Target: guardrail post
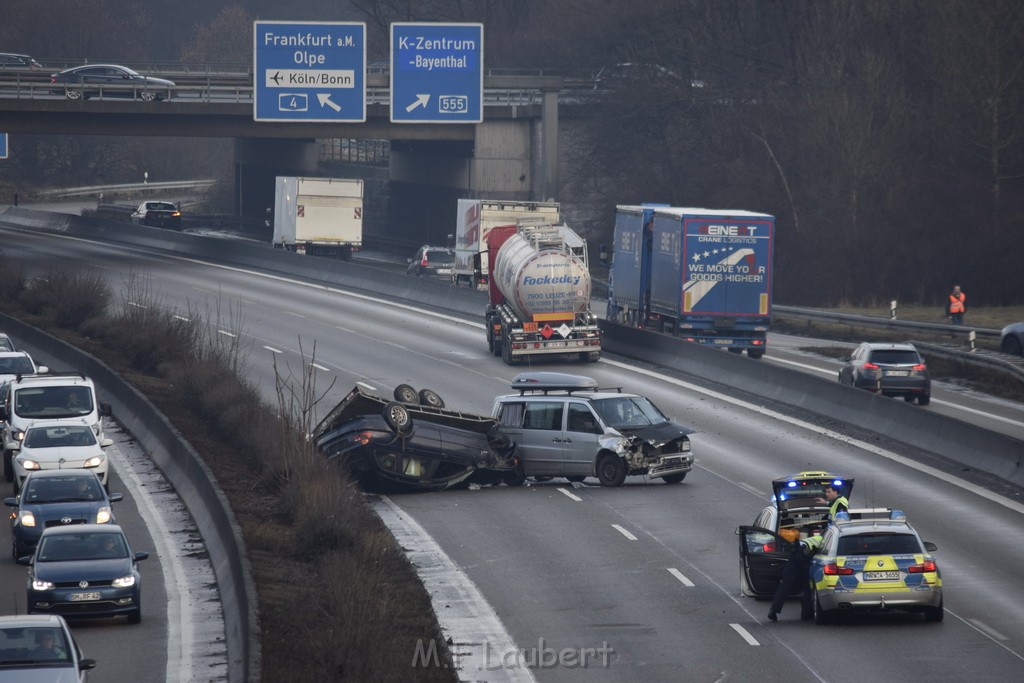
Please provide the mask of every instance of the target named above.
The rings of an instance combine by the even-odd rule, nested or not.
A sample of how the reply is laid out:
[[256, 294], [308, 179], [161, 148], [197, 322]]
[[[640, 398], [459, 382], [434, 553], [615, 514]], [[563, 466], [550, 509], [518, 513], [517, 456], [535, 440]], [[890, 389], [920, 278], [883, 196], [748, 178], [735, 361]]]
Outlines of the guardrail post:
[[973, 330], [971, 330], [968, 335], [970, 346], [970, 351], [974, 353], [976, 349], [975, 345], [976, 339], [976, 332]]
[[890, 303], [891, 313], [891, 319], [896, 321], [897, 317], [897, 300], [893, 299]]

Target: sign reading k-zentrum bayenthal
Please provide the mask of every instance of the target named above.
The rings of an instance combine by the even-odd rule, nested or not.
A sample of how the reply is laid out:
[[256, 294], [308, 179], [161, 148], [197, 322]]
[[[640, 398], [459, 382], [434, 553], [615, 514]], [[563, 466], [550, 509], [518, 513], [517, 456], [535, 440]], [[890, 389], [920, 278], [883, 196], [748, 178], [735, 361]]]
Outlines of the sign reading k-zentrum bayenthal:
[[393, 23], [391, 39], [391, 121], [395, 123], [480, 123], [483, 119], [483, 24]]
[[254, 26], [254, 121], [328, 122], [364, 122], [366, 118], [365, 79], [366, 49], [366, 23], [255, 21]]

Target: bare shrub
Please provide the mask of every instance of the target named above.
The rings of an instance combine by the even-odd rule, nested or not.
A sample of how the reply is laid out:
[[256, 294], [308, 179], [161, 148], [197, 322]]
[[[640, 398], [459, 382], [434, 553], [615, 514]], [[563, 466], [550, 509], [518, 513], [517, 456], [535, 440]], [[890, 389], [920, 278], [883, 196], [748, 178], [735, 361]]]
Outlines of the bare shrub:
[[7, 302], [18, 299], [22, 294], [26, 287], [26, 275], [23, 267], [17, 262], [8, 258], [4, 255], [0, 255], [0, 301]]
[[104, 275], [96, 270], [61, 267], [57, 266], [47, 270], [45, 274], [30, 281], [21, 297], [22, 305], [30, 312], [52, 319], [57, 326], [67, 329], [77, 329], [87, 321], [105, 314], [112, 295], [110, 287]]

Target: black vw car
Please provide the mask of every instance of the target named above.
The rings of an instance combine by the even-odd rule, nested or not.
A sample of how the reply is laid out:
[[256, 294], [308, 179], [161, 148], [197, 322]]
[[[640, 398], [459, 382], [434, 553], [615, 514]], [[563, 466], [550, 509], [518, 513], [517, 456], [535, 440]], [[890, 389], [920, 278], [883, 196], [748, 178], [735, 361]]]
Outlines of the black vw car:
[[500, 481], [501, 475], [512, 469], [512, 454], [516, 446], [500, 433], [494, 418], [448, 410], [438, 395], [427, 389], [417, 392], [410, 385], [399, 385], [395, 391], [396, 400], [389, 400], [369, 394], [356, 387], [323, 419], [313, 432], [315, 443], [324, 456], [345, 466], [363, 488], [373, 491], [411, 491], [442, 490], [477, 479], [491, 483]]
[[76, 526], [86, 524], [108, 524], [116, 522], [110, 505], [123, 499], [122, 493], [107, 494], [99, 478], [93, 471], [84, 469], [50, 469], [29, 472], [24, 482], [19, 496], [5, 498], [5, 505], [16, 510], [11, 514], [12, 532], [12, 556], [16, 559], [32, 554], [44, 530], [51, 527]]
[[139, 623], [141, 619], [141, 579], [137, 563], [149, 557], [147, 552], [133, 552], [121, 528], [116, 525], [83, 524], [51, 527], [44, 532], [33, 556], [19, 558], [18, 563], [30, 566], [27, 588], [27, 613], [58, 614], [68, 617], [103, 617], [127, 615], [129, 623]]

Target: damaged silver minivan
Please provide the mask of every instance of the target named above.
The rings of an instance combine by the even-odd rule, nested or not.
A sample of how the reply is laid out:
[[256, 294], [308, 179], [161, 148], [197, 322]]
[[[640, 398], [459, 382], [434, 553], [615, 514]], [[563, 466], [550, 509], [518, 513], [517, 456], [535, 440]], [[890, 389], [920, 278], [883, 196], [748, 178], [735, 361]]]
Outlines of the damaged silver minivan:
[[527, 372], [516, 375], [510, 386], [519, 393], [497, 397], [492, 413], [507, 437], [518, 444], [515, 469], [504, 476], [505, 483], [513, 486], [523, 484], [528, 476], [536, 479], [564, 477], [571, 481], [582, 481], [588, 477], [596, 477], [602, 486], [621, 486], [629, 475], [644, 475], [673, 484], [681, 483], [693, 466], [689, 435], [695, 431], [671, 421], [646, 397], [622, 392], [620, 388], [599, 388], [593, 378], [554, 372]]

